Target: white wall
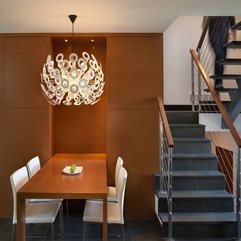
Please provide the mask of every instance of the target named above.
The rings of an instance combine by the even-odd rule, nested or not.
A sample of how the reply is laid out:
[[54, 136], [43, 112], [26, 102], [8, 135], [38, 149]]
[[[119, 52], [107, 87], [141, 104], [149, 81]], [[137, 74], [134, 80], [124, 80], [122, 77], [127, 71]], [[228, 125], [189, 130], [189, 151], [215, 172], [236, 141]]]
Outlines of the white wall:
[[[194, 49], [195, 50], [202, 32], [202, 26], [203, 16], [178, 16], [173, 22], [164, 33], [164, 100], [164, 104], [171, 105], [185, 105], [190, 104], [191, 80], [191, 59], [189, 49]], [[225, 73], [235, 73], [240, 74], [241, 70], [240, 66], [225, 66]], [[228, 49], [227, 56], [231, 58], [240, 57], [241, 50], [234, 49], [236, 50]], [[235, 80], [225, 80], [224, 86], [232, 88], [236, 86]], [[241, 39], [241, 31], [237, 31], [236, 37], [237, 41]], [[240, 21], [241, 17], [236, 17], [236, 21]], [[212, 67], [210, 72], [213, 72]]]
[[201, 28], [203, 17], [201, 16], [181, 16], [176, 18], [172, 24], [168, 28], [164, 33], [164, 104], [171, 105], [183, 105], [190, 104], [189, 95], [191, 91], [191, 56], [189, 51], [191, 48], [196, 49], [197, 44], [201, 35]]

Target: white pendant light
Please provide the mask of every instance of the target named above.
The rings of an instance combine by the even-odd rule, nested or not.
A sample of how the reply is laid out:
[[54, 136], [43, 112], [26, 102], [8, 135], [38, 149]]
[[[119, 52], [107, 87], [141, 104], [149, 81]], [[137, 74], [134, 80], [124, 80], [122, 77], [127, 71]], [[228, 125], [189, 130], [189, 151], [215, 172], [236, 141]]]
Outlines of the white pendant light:
[[[104, 91], [104, 87], [105, 83], [101, 64], [99, 65], [94, 55], [83, 52], [80, 57], [75, 53], [71, 53], [68, 59], [64, 59], [64, 55], [61, 53], [57, 54], [55, 61], [51, 59], [51, 55], [48, 55], [46, 62], [43, 66], [43, 70], [41, 74], [41, 87], [44, 95], [47, 99], [50, 104], [55, 105], [59, 105], [62, 103], [68, 106], [72, 105], [89, 104], [93, 105], [99, 101], [101, 96]], [[72, 23], [72, 34], [74, 34], [74, 22], [78, 16], [75, 15], [68, 15]]]

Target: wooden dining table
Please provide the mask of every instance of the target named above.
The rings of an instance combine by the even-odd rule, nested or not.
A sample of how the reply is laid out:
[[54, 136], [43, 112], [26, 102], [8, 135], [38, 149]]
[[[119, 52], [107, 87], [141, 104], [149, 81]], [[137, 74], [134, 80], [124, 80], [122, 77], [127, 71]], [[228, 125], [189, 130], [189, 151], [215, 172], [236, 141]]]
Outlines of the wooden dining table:
[[[24, 185], [17, 193], [17, 224], [16, 235], [17, 241], [25, 241], [25, 200], [32, 198], [52, 198], [75, 199], [103, 199], [103, 241], [107, 241], [107, 181], [106, 158], [106, 154], [55, 154], [40, 170], [37, 174]], [[72, 164], [83, 167], [82, 173], [78, 175], [68, 175], [63, 173], [63, 169]]]

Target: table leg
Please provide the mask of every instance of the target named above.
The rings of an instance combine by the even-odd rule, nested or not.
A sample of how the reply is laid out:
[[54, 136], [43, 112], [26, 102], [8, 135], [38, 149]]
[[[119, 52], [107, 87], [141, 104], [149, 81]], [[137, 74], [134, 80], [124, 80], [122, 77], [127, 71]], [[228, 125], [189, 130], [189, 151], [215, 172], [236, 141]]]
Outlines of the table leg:
[[103, 241], [107, 241], [108, 226], [107, 219], [107, 194], [103, 200]]
[[17, 193], [17, 217], [16, 234], [16, 240], [19, 241], [25, 241], [25, 199], [20, 197]]

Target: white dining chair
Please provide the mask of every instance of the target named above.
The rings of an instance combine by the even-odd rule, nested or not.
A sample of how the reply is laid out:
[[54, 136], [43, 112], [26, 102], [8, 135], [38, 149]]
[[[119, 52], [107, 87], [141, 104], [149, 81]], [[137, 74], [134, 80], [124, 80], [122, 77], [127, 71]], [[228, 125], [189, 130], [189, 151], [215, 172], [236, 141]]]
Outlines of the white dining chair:
[[41, 168], [41, 166], [39, 156], [37, 156], [28, 161], [28, 163], [26, 165], [28, 173], [30, 180]]
[[117, 184], [119, 173], [121, 169], [121, 168], [123, 165], [123, 159], [120, 157], [118, 157], [116, 162], [115, 171], [115, 186], [109, 186], [107, 187], [108, 195], [107, 193], [107, 198], [109, 202], [118, 202], [117, 193]]
[[[34, 223], [43, 224], [51, 224], [52, 236], [52, 241], [54, 240], [54, 231], [53, 224], [55, 220], [61, 206], [61, 202], [56, 201], [54, 202], [46, 202], [32, 203], [27, 200], [26, 199], [25, 218], [25, 223], [28, 224], [36, 224]], [[28, 175], [27, 168], [24, 166], [16, 171], [10, 176], [10, 180], [13, 196], [13, 220], [12, 222], [13, 226], [12, 237], [12, 241], [14, 240], [15, 231], [15, 227], [17, 223], [17, 191], [25, 184], [29, 181], [29, 177]], [[62, 218], [60, 218], [60, 226], [62, 229]]]
[[[125, 168], [121, 167], [118, 177], [117, 182], [117, 196], [118, 202], [107, 202], [107, 220], [108, 224], [120, 224], [121, 226], [123, 240], [125, 240], [124, 225], [124, 201], [125, 191], [127, 179], [127, 172]], [[98, 223], [103, 223], [103, 201], [95, 200], [87, 200], [85, 206], [83, 217], [83, 240], [85, 241], [86, 239], [87, 233], [87, 223], [91, 222]]]
[[[41, 165], [40, 160], [38, 156], [35, 157], [28, 161], [28, 163], [26, 165], [28, 173], [29, 179], [30, 179], [41, 169]], [[62, 199], [29, 199], [30, 202], [45, 202], [60, 201], [60, 202], [64, 200]]]

